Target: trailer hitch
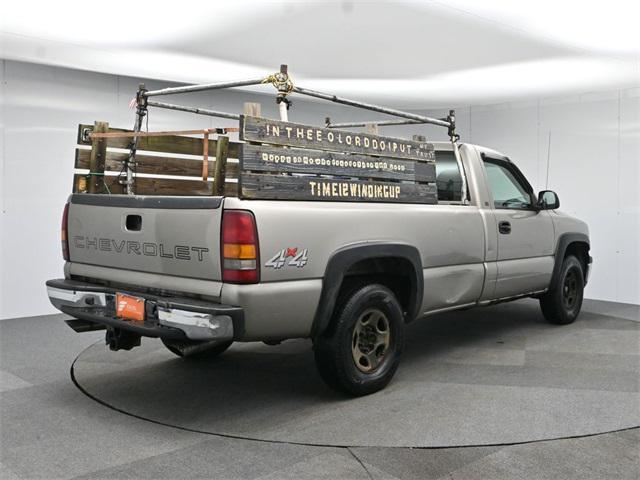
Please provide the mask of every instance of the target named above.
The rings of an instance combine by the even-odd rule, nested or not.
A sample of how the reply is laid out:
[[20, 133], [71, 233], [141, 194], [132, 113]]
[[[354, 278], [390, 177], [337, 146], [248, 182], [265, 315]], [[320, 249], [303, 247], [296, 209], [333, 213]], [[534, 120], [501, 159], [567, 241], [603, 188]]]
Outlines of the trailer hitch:
[[141, 345], [141, 335], [125, 330], [117, 328], [108, 328], [105, 337], [105, 342], [112, 351], [125, 350], [130, 350], [135, 347]]

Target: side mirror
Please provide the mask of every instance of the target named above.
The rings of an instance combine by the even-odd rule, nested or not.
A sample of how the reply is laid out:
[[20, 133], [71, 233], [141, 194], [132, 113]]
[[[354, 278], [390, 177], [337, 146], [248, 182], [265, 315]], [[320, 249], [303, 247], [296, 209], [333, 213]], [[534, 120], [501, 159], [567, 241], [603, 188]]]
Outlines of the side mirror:
[[559, 208], [560, 204], [559, 198], [555, 192], [550, 190], [544, 190], [539, 192], [538, 197], [537, 207], [541, 210], [553, 210]]

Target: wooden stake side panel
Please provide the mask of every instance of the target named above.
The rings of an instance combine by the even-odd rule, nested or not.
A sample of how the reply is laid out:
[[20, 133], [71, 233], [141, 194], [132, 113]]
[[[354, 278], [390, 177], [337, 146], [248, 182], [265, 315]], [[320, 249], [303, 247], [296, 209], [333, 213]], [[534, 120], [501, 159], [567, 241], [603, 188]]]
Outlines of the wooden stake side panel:
[[312, 150], [297, 148], [285, 148], [266, 145], [259, 145], [243, 144], [240, 150], [240, 155], [243, 171], [281, 173], [292, 173], [336, 176], [419, 182], [436, 182], [435, 163], [413, 160], [406, 160], [387, 157], [379, 157]]
[[243, 171], [240, 182], [240, 191], [242, 198], [249, 199], [311, 200], [315, 201], [382, 202], [433, 204], [437, 204], [437, 193], [435, 184], [429, 184], [386, 182], [304, 176], [293, 176], [245, 173]]
[[[437, 204], [437, 192], [435, 184], [435, 153], [433, 145], [426, 142], [397, 139], [369, 134], [334, 130], [241, 115], [241, 138], [257, 144], [231, 142], [225, 137], [209, 141], [208, 151], [222, 157], [221, 163], [211, 158], [206, 166], [219, 182], [202, 180], [203, 160], [179, 158], [175, 155], [203, 156], [203, 139], [175, 135], [139, 137], [136, 158], [136, 173], [154, 175], [158, 177], [137, 176], [133, 190], [139, 195], [223, 195], [254, 199], [416, 203]], [[100, 169], [92, 169], [96, 139], [87, 138], [87, 132], [93, 131], [95, 125], [79, 125], [78, 144], [95, 146], [91, 149], [77, 148], [75, 165], [76, 169], [89, 169], [94, 175], [75, 172], [73, 192], [124, 194], [126, 188], [118, 183], [117, 177], [103, 172], [120, 172], [128, 153], [113, 151], [114, 148], [128, 148], [132, 138], [101, 138]], [[131, 130], [111, 128], [104, 124], [107, 132], [131, 132]], [[162, 177], [167, 175], [193, 177], [188, 180]], [[237, 158], [239, 163], [226, 161], [227, 157]]]
[[435, 150], [433, 144], [389, 137], [385, 137], [371, 134], [323, 128], [256, 117], [240, 115], [240, 139], [244, 141], [321, 150], [405, 159], [420, 160], [431, 162], [435, 161]]
[[[217, 139], [208, 141], [209, 154], [223, 155], [226, 175], [222, 175], [219, 183], [221, 188], [216, 187], [215, 182], [202, 180], [203, 170], [203, 138], [170, 135], [162, 136], [139, 137], [134, 169], [136, 174], [147, 174], [157, 176], [156, 178], [136, 176], [134, 189], [135, 193], [141, 195], [220, 195], [237, 196], [237, 182], [224, 180], [238, 178], [238, 162], [226, 163], [227, 154], [237, 158], [240, 144], [236, 142], [229, 142], [227, 137], [221, 136]], [[111, 128], [104, 122], [96, 122], [95, 125], [80, 124], [78, 128], [78, 144], [91, 146], [90, 149], [80, 147], [76, 149], [75, 169], [89, 170], [89, 174], [77, 172], [74, 176], [73, 191], [77, 193], [126, 194], [124, 186], [119, 184], [116, 176], [103, 174], [107, 172], [122, 172], [124, 161], [129, 158], [129, 153], [114, 151], [115, 148], [128, 149], [133, 138], [123, 137], [92, 139], [87, 135], [98, 128], [102, 133], [131, 133], [126, 129]], [[209, 175], [216, 171], [217, 157], [211, 156], [207, 164]], [[193, 179], [179, 179], [164, 177], [168, 175], [173, 176], [193, 177]], [[176, 155], [193, 155], [195, 158], [181, 158]], [[150, 155], [150, 151], [161, 155]], [[224, 148], [219, 148], [222, 142]]]

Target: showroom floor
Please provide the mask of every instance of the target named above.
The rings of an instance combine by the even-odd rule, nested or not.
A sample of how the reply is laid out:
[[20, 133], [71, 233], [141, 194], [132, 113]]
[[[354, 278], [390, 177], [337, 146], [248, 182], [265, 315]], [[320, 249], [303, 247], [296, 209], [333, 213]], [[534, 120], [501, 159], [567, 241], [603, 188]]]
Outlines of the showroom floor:
[[545, 324], [534, 301], [522, 301], [476, 310], [441, 315], [409, 326], [404, 360], [392, 384], [381, 393], [360, 399], [346, 399], [325, 388], [315, 371], [309, 342], [292, 340], [274, 348], [258, 344], [236, 344], [221, 358], [205, 362], [184, 362], [163, 349], [158, 341], [143, 340], [143, 346], [130, 352], [110, 352], [101, 343], [103, 332], [76, 334], [57, 315], [0, 321], [0, 478], [133, 478], [308, 479], [313, 478], [378, 479], [635, 478], [640, 477], [640, 385], [640, 312], [637, 306], [588, 301], [579, 322], [562, 328]]

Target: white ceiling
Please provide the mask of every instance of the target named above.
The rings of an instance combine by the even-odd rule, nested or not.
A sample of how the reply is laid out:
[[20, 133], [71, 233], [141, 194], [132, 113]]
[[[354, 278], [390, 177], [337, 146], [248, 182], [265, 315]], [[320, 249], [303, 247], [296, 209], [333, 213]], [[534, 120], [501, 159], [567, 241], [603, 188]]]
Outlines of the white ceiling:
[[59, 2], [34, 0], [0, 6], [0, 57], [131, 76], [192, 83], [239, 79], [264, 75], [277, 70], [280, 63], [287, 63], [296, 84], [346, 96], [408, 108], [422, 108], [446, 105], [478, 104], [638, 85], [640, 81], [640, 2], [631, 0], [587, 1], [538, 0], [534, 2], [506, 0], [340, 1], [245, 0], [128, 2], [116, 0], [101, 4], [94, 2]]

